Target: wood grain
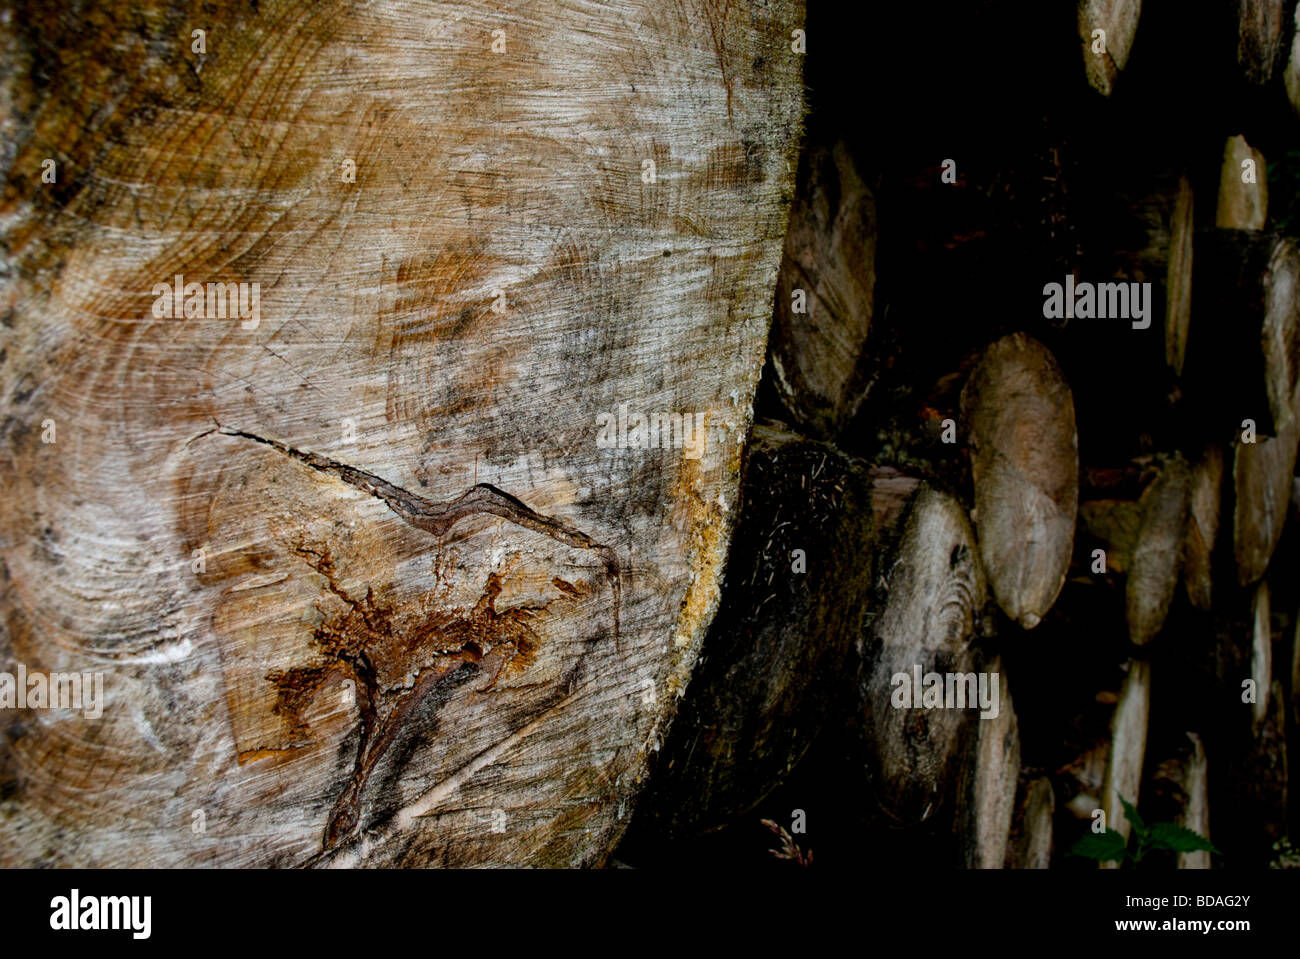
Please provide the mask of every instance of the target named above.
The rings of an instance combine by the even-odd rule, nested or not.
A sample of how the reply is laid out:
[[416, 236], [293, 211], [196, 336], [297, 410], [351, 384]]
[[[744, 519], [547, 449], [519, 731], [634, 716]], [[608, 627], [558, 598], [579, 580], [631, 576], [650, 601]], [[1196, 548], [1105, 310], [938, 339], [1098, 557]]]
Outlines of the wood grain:
[[987, 594], [984, 576], [976, 554], [973, 533], [963, 510], [954, 499], [929, 487], [921, 487], [904, 516], [897, 545], [885, 561], [876, 612], [865, 633], [860, 698], [868, 774], [883, 811], [900, 823], [924, 822], [947, 802], [976, 713], [967, 708], [923, 708], [914, 701], [902, 709], [893, 702], [894, 678], [902, 673], [910, 679], [916, 666], [923, 673], [971, 673], [978, 662], [972, 645]]
[[[1112, 93], [1131, 53], [1141, 13], [1142, 0], [1078, 0], [1078, 31], [1082, 46], [1085, 71], [1089, 84], [1100, 93], [1107, 96]], [[1104, 30], [1104, 50], [1097, 52], [1094, 48], [1096, 30]]]
[[[798, 1], [586, 4], [378, 1], [188, 5], [152, 0], [80, 11], [34, 8], [0, 22], [5, 137], [0, 352], [5, 467], [0, 473], [0, 662], [105, 673], [104, 718], [31, 712], [6, 721], [0, 859], [6, 865], [588, 865], [608, 855], [694, 665], [718, 596], [788, 210], [802, 116], [801, 63], [789, 36], [804, 20]], [[154, 284], [187, 281], [260, 284], [260, 321], [153, 315]], [[597, 418], [695, 412], [705, 417], [704, 447], [600, 448]], [[458, 504], [455, 524], [414, 525], [393, 503]], [[206, 53], [192, 53], [192, 28], [206, 29]], [[44, 158], [57, 161], [57, 182], [41, 183]], [[41, 443], [44, 421], [57, 423], [57, 442]], [[341, 465], [326, 471], [291, 450]]]
[[1032, 629], [1053, 604], [1064, 582], [1071, 554], [1078, 501], [1078, 441], [1071, 393], [1052, 354], [1040, 343], [1020, 332], [996, 340], [985, 352], [963, 390], [961, 404], [970, 451], [980, 555], [991, 589], [1003, 611], [1023, 628]]
[[1131, 641], [1137, 645], [1145, 645], [1161, 630], [1174, 597], [1182, 572], [1191, 488], [1191, 471], [1181, 456], [1173, 456], [1163, 465], [1157, 477], [1144, 491], [1139, 501], [1140, 523], [1132, 554], [1126, 587], [1126, 613]]
[[[774, 384], [781, 401], [799, 426], [817, 437], [834, 438], [848, 425], [867, 392], [862, 372], [863, 353], [872, 325], [875, 302], [877, 228], [875, 197], [857, 169], [847, 144], [839, 142], [809, 150], [801, 161], [800, 185], [793, 205], [777, 287], [770, 350]], [[794, 298], [799, 294], [804, 301], [797, 312]]]

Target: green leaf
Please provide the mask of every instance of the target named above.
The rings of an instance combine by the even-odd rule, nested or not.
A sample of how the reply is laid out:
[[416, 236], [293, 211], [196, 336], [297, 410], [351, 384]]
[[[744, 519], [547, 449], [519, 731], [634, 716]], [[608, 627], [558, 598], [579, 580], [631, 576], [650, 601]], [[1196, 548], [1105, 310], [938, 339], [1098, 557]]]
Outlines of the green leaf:
[[1151, 828], [1150, 839], [1152, 847], [1176, 852], [1209, 851], [1216, 854], [1221, 854], [1208, 840], [1191, 830], [1174, 823], [1158, 823]]
[[1088, 832], [1074, 844], [1068, 855], [1092, 859], [1099, 861], [1122, 861], [1128, 856], [1124, 837], [1114, 830], [1108, 829], [1103, 834]]
[[1120, 801], [1124, 810], [1126, 818], [1135, 830], [1140, 834], [1145, 834], [1147, 831], [1147, 827], [1135, 808], [1135, 807], [1122, 797], [1120, 797]]

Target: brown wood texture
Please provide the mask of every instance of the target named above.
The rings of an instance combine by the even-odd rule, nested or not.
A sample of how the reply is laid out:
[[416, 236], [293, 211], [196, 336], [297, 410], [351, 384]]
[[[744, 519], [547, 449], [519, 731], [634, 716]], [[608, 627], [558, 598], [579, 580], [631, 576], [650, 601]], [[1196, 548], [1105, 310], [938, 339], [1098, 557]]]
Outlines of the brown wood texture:
[[[1116, 830], [1127, 839], [1131, 828], [1120, 802], [1121, 798], [1140, 809], [1140, 787], [1147, 740], [1151, 690], [1151, 665], [1143, 660], [1132, 660], [1118, 698], [1111, 724], [1111, 742], [1107, 756], [1101, 808], [1105, 812], [1107, 828]], [[1103, 864], [1108, 868], [1116, 868], [1117, 863]]]
[[1010, 832], [1014, 815], [1021, 758], [1019, 732], [1006, 674], [1000, 658], [996, 656], [985, 669], [996, 675], [1000, 687], [998, 716], [979, 719], [974, 730], [974, 744], [966, 766], [960, 800], [962, 807], [957, 819], [961, 830], [965, 868], [1003, 868], [1008, 857]]
[[[1108, 95], [1112, 93], [1127, 62], [1135, 39], [1142, 8], [1141, 0], [1078, 0], [1078, 31], [1082, 45], [1085, 73], [1089, 84], [1101, 94]], [[1104, 38], [1096, 36], [1096, 30], [1104, 31]]]
[[[6, 132], [0, 283], [0, 390], [6, 409], [0, 495], [0, 658], [35, 669], [103, 672], [103, 717], [25, 712], [8, 719], [0, 793], [0, 862], [10, 865], [596, 864], [608, 856], [695, 662], [718, 597], [754, 392], [761, 368], [803, 114], [800, 3], [618, 2], [610, 5], [374, 2], [172, 4], [153, 0], [74, 11], [37, 6], [0, 22], [0, 119]], [[248, 316], [213, 316], [210, 291], [183, 317], [156, 316], [156, 284], [247, 283]], [[650, 448], [636, 418], [679, 413], [677, 429]]]
[[1192, 468], [1190, 498], [1183, 572], [1187, 595], [1192, 605], [1201, 610], [1207, 610], [1211, 607], [1213, 592], [1213, 557], [1220, 526], [1225, 464], [1222, 445], [1208, 444]]
[[924, 486], [914, 496], [901, 521], [897, 545], [883, 561], [875, 613], [864, 636], [863, 669], [860, 682], [861, 722], [869, 780], [885, 814], [908, 825], [926, 820], [948, 802], [977, 713], [968, 708], [926, 709], [910, 695], [905, 707], [894, 679], [904, 677], [911, 688], [913, 671], [969, 674], [978, 667], [974, 643], [988, 592], [976, 551], [973, 533], [964, 510], [952, 497]]
[[1270, 82], [1282, 52], [1282, 44], [1290, 3], [1286, 0], [1238, 0], [1238, 35], [1237, 58], [1244, 77], [1250, 83], [1261, 85]]
[[810, 150], [804, 155], [778, 280], [770, 347], [772, 380], [781, 401], [801, 427], [818, 437], [835, 438], [854, 416], [867, 388], [861, 368], [874, 310], [876, 271], [876, 212], [874, 195], [856, 168], [852, 154], [843, 142]]
[[1144, 491], [1138, 504], [1140, 515], [1139, 526], [1131, 557], [1126, 586], [1126, 612], [1131, 641], [1137, 645], [1145, 645], [1161, 630], [1173, 600], [1182, 571], [1191, 487], [1191, 472], [1181, 457], [1173, 457], [1161, 467], [1159, 475]]
[[1078, 501], [1078, 445], [1072, 397], [1054, 357], [1039, 341], [1017, 332], [990, 344], [963, 390], [961, 404], [970, 449], [980, 556], [992, 591], [1003, 611], [1025, 629], [1034, 628], [1051, 606], [1063, 585], [1071, 554]]

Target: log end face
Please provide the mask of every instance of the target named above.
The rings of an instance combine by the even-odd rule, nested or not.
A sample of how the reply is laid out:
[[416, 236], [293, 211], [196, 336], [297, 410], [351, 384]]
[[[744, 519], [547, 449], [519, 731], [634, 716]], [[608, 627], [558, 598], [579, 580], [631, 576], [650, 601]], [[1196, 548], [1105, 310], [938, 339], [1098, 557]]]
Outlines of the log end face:
[[1080, 0], [1078, 7], [1078, 30], [1083, 52], [1085, 71], [1089, 84], [1103, 96], [1109, 96], [1128, 61], [1141, 12], [1141, 0]]
[[957, 757], [962, 754], [972, 715], [967, 708], [934, 708], [934, 699], [926, 697], [916, 676], [972, 673], [976, 655], [969, 642], [988, 593], [969, 524], [961, 505], [947, 495], [923, 486], [907, 514], [897, 550], [887, 565], [883, 593], [884, 607], [867, 631], [860, 691], [867, 770], [882, 808], [896, 821], [914, 824], [928, 819], [942, 803], [954, 778]]
[[989, 346], [964, 387], [960, 405], [970, 440], [976, 523], [984, 569], [996, 600], [1007, 615], [1026, 629], [1032, 629], [1053, 605], [1063, 585], [1071, 557], [1078, 506], [1078, 461], [1077, 434], [1072, 394], [1052, 354], [1044, 345], [1022, 333], [1010, 334]]

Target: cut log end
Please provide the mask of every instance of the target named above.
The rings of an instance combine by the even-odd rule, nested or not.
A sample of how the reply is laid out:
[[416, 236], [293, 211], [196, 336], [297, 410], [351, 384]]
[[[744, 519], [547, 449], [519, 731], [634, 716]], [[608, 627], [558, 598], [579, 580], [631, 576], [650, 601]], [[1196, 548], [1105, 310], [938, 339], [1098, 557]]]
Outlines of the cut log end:
[[970, 642], [987, 590], [977, 557], [973, 534], [963, 508], [953, 498], [924, 486], [907, 512], [897, 549], [881, 568], [888, 570], [881, 585], [883, 607], [867, 632], [861, 693], [868, 771], [881, 806], [895, 820], [912, 824], [926, 819], [943, 804], [968, 728], [970, 713], [967, 709], [935, 708], [932, 699], [914, 700], [922, 694], [913, 677], [934, 673], [971, 674], [976, 658]]
[[960, 402], [969, 438], [980, 554], [992, 591], [1004, 612], [1026, 630], [1037, 626], [1055, 600], [1068, 572], [1078, 505], [1078, 460], [1076, 428], [1072, 395], [1052, 354], [1041, 344], [1020, 332], [1001, 339], [989, 346], [964, 388]]
[[1111, 725], [1111, 744], [1107, 759], [1102, 805], [1108, 828], [1114, 829], [1127, 839], [1131, 828], [1120, 802], [1121, 798], [1138, 808], [1141, 777], [1146, 745], [1150, 697], [1150, 667], [1145, 661], [1133, 660], [1122, 688]]
[[1141, 0], [1080, 0], [1078, 7], [1078, 29], [1083, 51], [1085, 71], [1089, 84], [1102, 95], [1108, 96], [1113, 92], [1120, 74], [1127, 64], [1137, 29], [1141, 11]]

